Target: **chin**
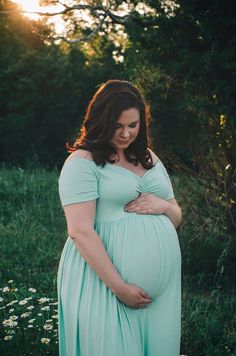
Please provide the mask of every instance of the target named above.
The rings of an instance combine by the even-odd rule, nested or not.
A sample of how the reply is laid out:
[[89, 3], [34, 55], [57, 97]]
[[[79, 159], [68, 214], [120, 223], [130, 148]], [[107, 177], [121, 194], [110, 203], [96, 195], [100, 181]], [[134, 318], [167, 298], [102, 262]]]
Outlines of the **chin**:
[[130, 141], [129, 143], [123, 144], [118, 144], [117, 143], [116, 148], [120, 149], [124, 149], [128, 147], [130, 145]]

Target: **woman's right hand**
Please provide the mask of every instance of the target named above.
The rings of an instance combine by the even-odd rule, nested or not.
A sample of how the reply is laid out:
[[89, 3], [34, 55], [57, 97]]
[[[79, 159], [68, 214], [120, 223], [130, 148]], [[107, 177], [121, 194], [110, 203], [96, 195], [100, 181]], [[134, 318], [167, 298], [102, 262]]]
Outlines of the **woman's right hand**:
[[141, 288], [133, 284], [125, 283], [125, 285], [119, 291], [119, 292], [115, 294], [117, 295], [118, 299], [126, 305], [130, 307], [135, 309], [146, 308], [152, 301], [152, 300], [146, 292]]

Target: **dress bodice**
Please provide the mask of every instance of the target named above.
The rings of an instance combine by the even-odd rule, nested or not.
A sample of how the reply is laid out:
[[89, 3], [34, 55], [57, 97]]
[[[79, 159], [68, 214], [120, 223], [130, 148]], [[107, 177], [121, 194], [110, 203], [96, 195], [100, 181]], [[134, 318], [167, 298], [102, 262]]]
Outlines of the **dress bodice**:
[[142, 177], [136, 174], [130, 170], [113, 164], [106, 164], [104, 168], [100, 167], [97, 168], [99, 173], [99, 198], [97, 202], [97, 211], [96, 220], [103, 220], [109, 215], [110, 220], [112, 216], [116, 219], [122, 218], [134, 213], [128, 213], [124, 211], [124, 207], [127, 203], [136, 198], [142, 193], [146, 193], [153, 194], [163, 199], [170, 199], [174, 197], [172, 188], [169, 177], [161, 161], [159, 159], [153, 168], [146, 171]]
[[109, 221], [127, 217], [134, 213], [129, 213], [124, 211], [124, 207], [127, 203], [136, 198], [142, 193], [154, 194], [159, 197], [166, 200], [174, 198], [173, 191], [169, 176], [163, 164], [160, 160], [150, 169], [145, 172], [143, 176], [139, 176], [130, 170], [113, 164], [107, 163], [104, 167], [96, 165], [93, 161], [80, 157], [76, 157], [66, 160], [62, 168], [59, 180], [59, 191], [62, 205], [67, 205], [73, 203], [97, 199], [96, 221]]

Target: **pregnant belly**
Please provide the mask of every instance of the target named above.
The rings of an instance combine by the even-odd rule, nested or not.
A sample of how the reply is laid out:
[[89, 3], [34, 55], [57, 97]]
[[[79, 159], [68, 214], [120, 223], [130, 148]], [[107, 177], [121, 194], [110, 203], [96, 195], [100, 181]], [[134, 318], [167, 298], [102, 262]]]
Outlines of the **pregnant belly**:
[[167, 283], [179, 260], [179, 249], [178, 238], [174, 227], [166, 216], [139, 215], [133, 214], [125, 219], [106, 223], [104, 222], [97, 224], [96, 229], [113, 263], [121, 275], [125, 282], [134, 284], [142, 288], [154, 299], [160, 292], [163, 276], [165, 275], [164, 281]]

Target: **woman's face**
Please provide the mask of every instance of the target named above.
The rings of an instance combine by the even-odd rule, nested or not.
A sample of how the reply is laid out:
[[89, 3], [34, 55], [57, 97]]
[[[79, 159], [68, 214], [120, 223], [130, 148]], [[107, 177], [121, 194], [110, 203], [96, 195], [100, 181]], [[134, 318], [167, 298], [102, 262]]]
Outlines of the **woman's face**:
[[110, 142], [117, 150], [123, 150], [127, 148], [136, 138], [139, 132], [140, 124], [140, 114], [137, 108], [130, 108], [132, 109], [124, 110], [120, 116], [117, 121], [116, 128], [115, 132]]

